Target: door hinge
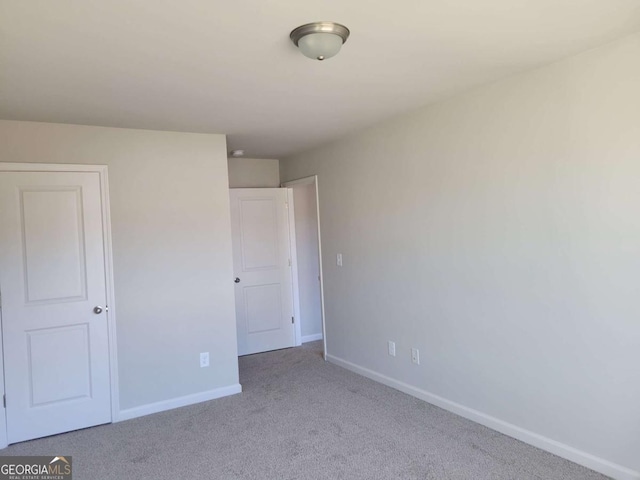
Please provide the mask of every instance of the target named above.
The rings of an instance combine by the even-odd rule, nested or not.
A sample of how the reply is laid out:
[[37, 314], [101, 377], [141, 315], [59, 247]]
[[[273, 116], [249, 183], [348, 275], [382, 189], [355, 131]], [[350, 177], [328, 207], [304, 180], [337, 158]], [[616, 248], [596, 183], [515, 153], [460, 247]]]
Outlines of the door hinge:
[[291, 319], [291, 323], [294, 324], [294, 318], [292, 315]]
[[288, 259], [288, 266], [290, 267], [292, 266], [292, 262], [291, 259]]

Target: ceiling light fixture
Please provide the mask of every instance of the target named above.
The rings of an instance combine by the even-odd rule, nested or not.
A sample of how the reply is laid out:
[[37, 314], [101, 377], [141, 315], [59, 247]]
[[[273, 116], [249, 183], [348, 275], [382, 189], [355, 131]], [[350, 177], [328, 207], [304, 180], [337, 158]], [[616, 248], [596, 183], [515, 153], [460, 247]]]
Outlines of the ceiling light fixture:
[[244, 150], [237, 149], [239, 150], [232, 150], [229, 154], [233, 157], [240, 157], [244, 156]]
[[341, 47], [348, 39], [350, 32], [348, 28], [340, 24], [332, 22], [316, 22], [299, 26], [290, 33], [290, 37], [292, 41], [300, 50], [303, 54], [309, 58], [316, 59], [321, 61], [334, 56], [340, 51]]

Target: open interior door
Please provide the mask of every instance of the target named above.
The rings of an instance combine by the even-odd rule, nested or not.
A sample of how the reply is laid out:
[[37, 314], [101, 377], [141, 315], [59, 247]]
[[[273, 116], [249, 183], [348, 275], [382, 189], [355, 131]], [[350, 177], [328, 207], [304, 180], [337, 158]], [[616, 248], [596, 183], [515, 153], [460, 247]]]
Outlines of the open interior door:
[[295, 346], [295, 337], [293, 317], [292, 277], [287, 197], [287, 190], [280, 188], [230, 189], [232, 233], [238, 348], [239, 356]]

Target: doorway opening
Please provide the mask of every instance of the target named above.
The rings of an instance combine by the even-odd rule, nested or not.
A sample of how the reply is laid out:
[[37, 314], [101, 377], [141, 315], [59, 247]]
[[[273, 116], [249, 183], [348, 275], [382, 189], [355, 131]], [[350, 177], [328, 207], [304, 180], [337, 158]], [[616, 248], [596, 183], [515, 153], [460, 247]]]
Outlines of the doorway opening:
[[231, 188], [230, 193], [236, 317], [239, 356], [247, 355], [296, 346], [315, 341], [322, 341], [323, 356], [326, 360], [326, 352], [321, 251], [317, 182], [316, 175], [284, 184], [281, 188]]
[[324, 294], [322, 270], [321, 238], [317, 176], [313, 175], [305, 178], [283, 183], [282, 186], [291, 189], [294, 207], [291, 221], [294, 228], [293, 244], [296, 258], [294, 273], [294, 308], [299, 319], [300, 333], [300, 344], [308, 342], [323, 340], [323, 355], [326, 360], [326, 331], [324, 317]]

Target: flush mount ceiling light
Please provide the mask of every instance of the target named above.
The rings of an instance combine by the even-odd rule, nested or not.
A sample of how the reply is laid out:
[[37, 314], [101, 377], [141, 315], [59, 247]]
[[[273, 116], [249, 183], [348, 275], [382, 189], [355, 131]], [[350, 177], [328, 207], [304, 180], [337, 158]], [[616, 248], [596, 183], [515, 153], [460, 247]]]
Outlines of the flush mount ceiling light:
[[323, 60], [335, 56], [340, 50], [341, 46], [345, 43], [351, 33], [348, 28], [340, 24], [332, 22], [315, 22], [299, 26], [290, 33], [290, 37], [293, 42], [305, 56], [312, 59]]
[[237, 149], [239, 150], [234, 150], [230, 151], [230, 154], [231, 156], [236, 158], [244, 156], [244, 150]]

